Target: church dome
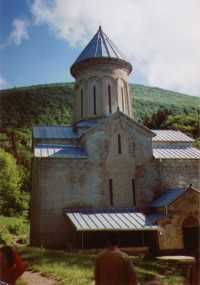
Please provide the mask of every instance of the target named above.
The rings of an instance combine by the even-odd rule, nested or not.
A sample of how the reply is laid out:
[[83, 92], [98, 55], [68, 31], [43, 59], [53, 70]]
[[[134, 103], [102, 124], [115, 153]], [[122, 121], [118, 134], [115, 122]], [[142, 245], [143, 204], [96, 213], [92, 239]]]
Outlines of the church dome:
[[102, 30], [101, 26], [99, 26], [99, 28], [97, 32], [93, 37], [75, 61], [71, 67], [71, 72], [73, 76], [75, 76], [79, 67], [85, 66], [86, 65], [93, 64], [94, 59], [95, 60], [95, 64], [102, 63], [106, 63], [109, 61], [118, 64], [124, 65], [125, 68], [127, 68], [129, 73], [132, 71], [132, 67], [130, 63], [126, 61], [125, 57], [123, 56], [117, 47]]

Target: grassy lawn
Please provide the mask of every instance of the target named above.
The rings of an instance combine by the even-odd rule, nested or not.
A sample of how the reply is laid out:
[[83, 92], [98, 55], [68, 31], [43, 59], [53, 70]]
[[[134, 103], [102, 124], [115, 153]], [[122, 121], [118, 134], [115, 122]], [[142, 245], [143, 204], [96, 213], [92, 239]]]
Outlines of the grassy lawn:
[[[21, 247], [19, 250], [24, 260], [28, 261], [30, 265], [30, 270], [33, 271], [41, 272], [42, 275], [54, 278], [59, 281], [59, 285], [86, 285], [93, 284], [93, 274], [95, 259], [95, 255], [88, 255], [80, 253], [67, 253], [63, 251], [53, 251], [49, 250], [25, 247]], [[139, 281], [143, 284], [157, 277], [161, 277], [162, 279], [161, 284], [166, 285], [183, 285], [183, 269], [181, 269], [179, 265], [175, 263], [171, 264], [168, 262], [159, 261], [155, 259], [136, 257], [131, 257], [134, 264]], [[18, 285], [24, 285], [22, 282]]]

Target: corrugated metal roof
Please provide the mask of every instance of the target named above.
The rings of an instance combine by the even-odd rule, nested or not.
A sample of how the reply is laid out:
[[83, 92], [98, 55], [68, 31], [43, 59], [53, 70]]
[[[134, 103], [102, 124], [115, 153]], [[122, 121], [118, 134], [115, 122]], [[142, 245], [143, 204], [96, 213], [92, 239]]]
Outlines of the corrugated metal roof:
[[171, 130], [152, 130], [156, 135], [157, 136], [153, 137], [153, 141], [169, 141], [186, 142], [193, 142], [194, 140], [188, 136], [183, 133], [179, 131]]
[[74, 127], [79, 128], [88, 128], [93, 127], [98, 124], [97, 120], [83, 120], [81, 121], [80, 121], [74, 125]]
[[33, 137], [36, 139], [75, 139], [79, 136], [74, 132], [72, 127], [60, 126], [35, 126], [37, 127], [33, 127]]
[[157, 159], [200, 159], [200, 152], [198, 149], [190, 147], [175, 148], [173, 147], [166, 148], [162, 148], [158, 147], [160, 148], [153, 148], [153, 156]]
[[131, 208], [131, 210], [89, 210], [83, 209], [78, 211], [74, 211], [66, 210], [65, 212], [66, 216], [70, 219], [78, 231], [102, 231], [106, 230], [113, 231], [122, 231], [145, 230], [156, 230], [159, 228], [155, 224], [156, 219], [163, 217], [162, 215], [158, 214], [151, 215], [146, 217], [145, 214], [138, 212], [134, 212]]
[[94, 58], [99, 58], [104, 57], [115, 58], [124, 59], [124, 57], [116, 46], [108, 37], [102, 30], [100, 26], [97, 32], [88, 44], [81, 53], [74, 63], [75, 64], [76, 64], [87, 59]]
[[72, 145], [66, 145], [48, 144], [39, 144], [34, 147], [34, 156], [40, 158], [48, 157], [51, 158], [87, 158], [87, 154], [85, 150], [83, 148]]
[[167, 190], [164, 194], [157, 199], [153, 201], [150, 205], [150, 207], [155, 207], [155, 208], [168, 206], [169, 205], [184, 193], [187, 189], [179, 188], [174, 188], [176, 189], [171, 189]]

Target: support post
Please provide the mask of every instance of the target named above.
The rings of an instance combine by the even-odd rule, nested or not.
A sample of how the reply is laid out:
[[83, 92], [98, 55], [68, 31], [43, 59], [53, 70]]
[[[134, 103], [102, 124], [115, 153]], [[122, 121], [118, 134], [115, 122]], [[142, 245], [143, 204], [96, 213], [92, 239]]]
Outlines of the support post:
[[84, 249], [84, 232], [81, 232], [81, 248]]

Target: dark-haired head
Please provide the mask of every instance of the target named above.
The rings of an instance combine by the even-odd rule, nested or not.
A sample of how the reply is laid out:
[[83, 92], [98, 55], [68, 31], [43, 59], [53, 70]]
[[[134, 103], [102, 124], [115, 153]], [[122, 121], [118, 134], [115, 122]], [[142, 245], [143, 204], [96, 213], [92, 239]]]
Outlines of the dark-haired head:
[[3, 246], [0, 250], [3, 256], [3, 258], [5, 258], [7, 265], [8, 266], [10, 267], [14, 265], [15, 261], [15, 258], [12, 247], [8, 246]]
[[116, 234], [114, 233], [109, 233], [109, 235], [107, 241], [108, 246], [118, 246], [119, 244], [119, 240]]

